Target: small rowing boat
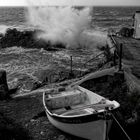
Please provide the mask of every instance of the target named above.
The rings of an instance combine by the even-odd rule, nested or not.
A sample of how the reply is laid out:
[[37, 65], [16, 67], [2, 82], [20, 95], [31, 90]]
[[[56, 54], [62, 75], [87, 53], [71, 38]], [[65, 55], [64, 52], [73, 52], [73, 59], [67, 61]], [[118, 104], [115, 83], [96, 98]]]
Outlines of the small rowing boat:
[[120, 106], [118, 102], [114, 101], [111, 101], [99, 95], [84, 88], [80, 86], [76, 86], [68, 89], [59, 90], [48, 93], [44, 92], [43, 95], [43, 102], [47, 116], [49, 120], [54, 126], [63, 131], [76, 136], [88, 139], [101, 140], [105, 140], [106, 138], [107, 133], [111, 125], [111, 117], [107, 117], [110, 112], [114, 111]]

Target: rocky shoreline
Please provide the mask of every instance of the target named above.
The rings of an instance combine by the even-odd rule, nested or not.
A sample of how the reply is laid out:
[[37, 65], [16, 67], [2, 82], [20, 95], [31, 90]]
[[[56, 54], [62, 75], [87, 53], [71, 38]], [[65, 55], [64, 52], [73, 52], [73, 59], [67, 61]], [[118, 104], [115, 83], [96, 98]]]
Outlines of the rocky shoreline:
[[[0, 139], [9, 140], [31, 140], [29, 139], [37, 140], [41, 140], [45, 139], [50, 140], [79, 140], [81, 139], [62, 132], [51, 125], [48, 120], [45, 114], [42, 102], [42, 93], [36, 90], [36, 94], [14, 98], [8, 98], [12, 96], [10, 96], [4, 100], [0, 100]], [[104, 69], [112, 66], [112, 58], [110, 53], [107, 48], [102, 47], [103, 51], [105, 51], [105, 62], [98, 61], [96, 64], [96, 68], [89, 69], [86, 71], [81, 72], [80, 70], [73, 70], [74, 74], [75, 75], [71, 75], [69, 69], [66, 73], [62, 74], [62, 70], [67, 70], [62, 67], [60, 68], [60, 72], [56, 73], [60, 76], [58, 77], [56, 76], [50, 83], [48, 74], [49, 75], [53, 70], [57, 71], [59, 67], [52, 67], [48, 70], [40, 68], [45, 67], [49, 64], [44, 62], [49, 59], [50, 59], [45, 51], [40, 53], [39, 50], [33, 50], [34, 54], [28, 50], [24, 50], [24, 53], [14, 54], [13, 51], [9, 56], [9, 60], [10, 62], [15, 54], [13, 61], [19, 58], [21, 61], [17, 63], [18, 67], [23, 61], [25, 67], [26, 62], [27, 64], [23, 72], [22, 66], [19, 73], [19, 69], [14, 69], [14, 73], [11, 74], [11, 68], [8, 72], [8, 84], [11, 78], [12, 79], [17, 76], [19, 79], [15, 82], [16, 84], [9, 91], [6, 85], [4, 94], [10, 91], [14, 93], [21, 87], [17, 83], [22, 82], [26, 85], [31, 86], [30, 90], [43, 89], [47, 89], [53, 82], [53, 88], [60, 85], [58, 84], [64, 80], [63, 86], [73, 82], [74, 80], [91, 72], [98, 70], [102, 67]], [[140, 106], [139, 102], [140, 98], [138, 93], [130, 93], [125, 80], [124, 73], [118, 73], [118, 72], [112, 76], [104, 76], [100, 78], [89, 80], [80, 85], [84, 87], [103, 96], [112, 100], [118, 101], [121, 105], [119, 113], [115, 114], [125, 129], [132, 139], [139, 140], [140, 136], [138, 131], [140, 128]], [[29, 31], [21, 32], [16, 29], [8, 29], [5, 35], [1, 35], [0, 40], [0, 49], [8, 48], [14, 46], [21, 46], [27, 48], [43, 48], [49, 51], [65, 48], [62, 43], [57, 46], [54, 46], [48, 42], [36, 41], [34, 39], [34, 35], [36, 31]], [[110, 134], [110, 140], [119, 139], [125, 140], [124, 136], [117, 127], [117, 126], [113, 124]], [[60, 59], [60, 56], [57, 56], [60, 60], [58, 61], [63, 62], [64, 66], [68, 65], [65, 59], [67, 57]], [[37, 77], [38, 79], [33, 81], [29, 75], [28, 71], [30, 72], [32, 77]], [[76, 64], [80, 61], [78, 61], [73, 63], [74, 67], [75, 68], [80, 66]], [[59, 66], [60, 64], [56, 60], [52, 63]], [[4, 63], [5, 53], [3, 58], [1, 56], [1, 63]], [[5, 67], [6, 69], [9, 65], [9, 62], [6, 62]], [[25, 54], [29, 54], [27, 58], [24, 58]], [[36, 66], [32, 67], [33, 61]], [[31, 61], [27, 62], [30, 57]], [[7, 81], [5, 81], [0, 84], [1, 85]], [[10, 68], [13, 67], [11, 63]], [[13, 86], [13, 80], [11, 84]], [[36, 69], [37, 67], [36, 71], [32, 71]], [[53, 56], [54, 54], [49, 55]], [[93, 67], [93, 64], [90, 65]], [[6, 79], [6, 76], [3, 77]], [[69, 82], [66, 81], [69, 79]], [[44, 54], [44, 58], [42, 57]], [[107, 65], [103, 64], [107, 63]], [[33, 55], [33, 57], [30, 56]], [[31, 68], [33, 69], [27, 69]], [[11, 93], [8, 94], [11, 95]]]

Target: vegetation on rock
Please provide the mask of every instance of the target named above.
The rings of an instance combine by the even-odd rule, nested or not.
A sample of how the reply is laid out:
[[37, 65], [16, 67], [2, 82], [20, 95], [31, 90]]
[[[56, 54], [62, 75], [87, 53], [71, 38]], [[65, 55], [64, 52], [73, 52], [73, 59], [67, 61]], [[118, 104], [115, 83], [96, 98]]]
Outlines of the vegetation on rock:
[[65, 45], [59, 42], [55, 44], [53, 44], [49, 41], [45, 41], [40, 39], [35, 38], [35, 36], [38, 32], [42, 32], [43, 31], [36, 30], [30, 31], [32, 30], [28, 31], [19, 31], [15, 28], [11, 29], [9, 27], [4, 35], [0, 35], [1, 39], [0, 37], [0, 48], [3, 48], [17, 46], [21, 46], [25, 48], [44, 48], [46, 50], [50, 50], [48, 51], [55, 50], [58, 48], [65, 48]]

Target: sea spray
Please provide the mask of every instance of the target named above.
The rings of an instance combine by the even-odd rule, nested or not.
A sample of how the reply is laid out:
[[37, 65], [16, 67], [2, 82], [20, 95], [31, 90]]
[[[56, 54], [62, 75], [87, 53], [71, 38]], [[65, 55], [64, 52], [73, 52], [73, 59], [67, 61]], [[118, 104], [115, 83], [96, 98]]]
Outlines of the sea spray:
[[[104, 45], [106, 42], [106, 36], [99, 35], [99, 30], [98, 32], [92, 29], [91, 28], [92, 15], [91, 12], [92, 7], [77, 8], [72, 6], [73, 5], [67, 6], [49, 6], [49, 1], [45, 2], [44, 5], [46, 6], [36, 6], [36, 1], [30, 0], [28, 0], [30, 6], [28, 7], [28, 11], [26, 14], [27, 20], [29, 24], [42, 31], [42, 32], [37, 33], [36, 37], [40, 39], [42, 39], [48, 42], [49, 41], [53, 44], [58, 43], [62, 43], [66, 46], [72, 48], [87, 48], [92, 46], [94, 48], [99, 45]], [[87, 32], [90, 31], [92, 30], [93, 34]], [[41, 1], [41, 5], [43, 5], [43, 1]]]
[[63, 43], [68, 46], [73, 47], [71, 46], [77, 47], [83, 39], [85, 36], [84, 32], [89, 26], [90, 22], [90, 18], [89, 14], [90, 10], [91, 9], [87, 8], [80, 10], [76, 9], [72, 7], [30, 7], [28, 10], [28, 20], [30, 24], [43, 31], [42, 33], [37, 34], [37, 37], [43, 39], [47, 41], [51, 41], [51, 43], [55, 43], [59, 42]]
[[0, 34], [5, 34], [8, 28], [11, 28], [11, 26], [4, 25], [0, 25]]

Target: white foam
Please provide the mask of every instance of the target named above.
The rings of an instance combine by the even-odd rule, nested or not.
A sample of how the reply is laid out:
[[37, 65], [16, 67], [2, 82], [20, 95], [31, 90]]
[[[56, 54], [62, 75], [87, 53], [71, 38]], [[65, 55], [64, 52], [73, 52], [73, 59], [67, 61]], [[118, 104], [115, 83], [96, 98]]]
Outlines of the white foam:
[[0, 25], [0, 33], [5, 34], [7, 29], [12, 27], [10, 26], [4, 25]]
[[44, 32], [45, 33], [38, 34], [37, 37], [45, 40], [48, 41], [48, 40], [52, 42], [52, 43], [61, 42], [65, 44], [67, 44], [67, 46], [77, 46], [79, 42], [83, 39], [85, 34], [83, 34], [84, 30], [85, 30], [89, 27], [90, 21], [90, 8], [86, 8], [81, 10], [78, 10], [72, 7], [37, 7], [39, 8], [33, 7], [29, 7], [27, 17], [28, 22], [37, 28], [43, 30]]

